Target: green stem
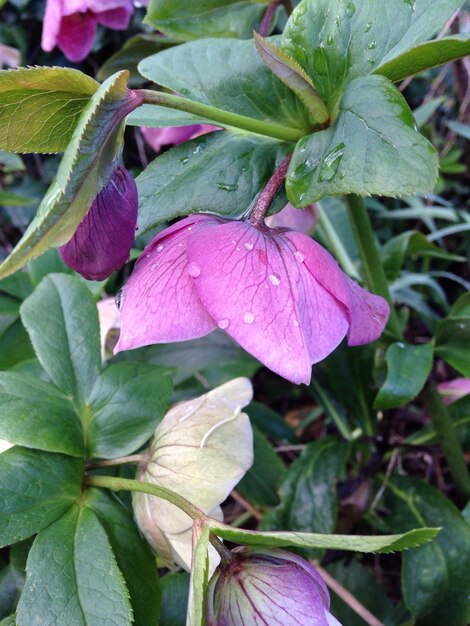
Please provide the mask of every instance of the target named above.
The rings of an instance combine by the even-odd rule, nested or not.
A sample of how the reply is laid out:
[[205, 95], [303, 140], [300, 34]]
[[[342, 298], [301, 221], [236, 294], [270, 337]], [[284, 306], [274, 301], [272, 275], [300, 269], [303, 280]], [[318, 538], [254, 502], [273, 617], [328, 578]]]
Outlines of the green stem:
[[104, 488], [114, 491], [118, 491], [123, 490], [141, 492], [161, 498], [173, 504], [179, 508], [194, 520], [205, 520], [206, 516], [202, 511], [182, 496], [168, 489], [161, 486], [137, 480], [116, 477], [97, 475], [87, 475], [85, 478], [85, 485], [90, 486]]
[[135, 90], [135, 93], [142, 98], [144, 104], [153, 104], [183, 111], [205, 118], [209, 121], [214, 123], [218, 123], [224, 126], [229, 126], [289, 142], [297, 141], [309, 131], [287, 127], [273, 123], [255, 119], [220, 109], [179, 96], [150, 90]]
[[393, 304], [386, 275], [383, 266], [382, 261], [370, 220], [364, 201], [360, 196], [352, 195], [346, 196], [349, 218], [361, 258], [366, 281], [367, 285], [370, 290], [386, 299], [390, 306], [390, 316], [387, 326], [389, 331], [397, 338], [401, 338], [402, 334], [397, 315], [395, 310]]
[[319, 201], [316, 205], [318, 213], [320, 230], [323, 237], [326, 241], [329, 248], [331, 250], [345, 272], [354, 279], [359, 279], [359, 275], [343, 243], [338, 235], [329, 218], [327, 212]]
[[138, 464], [145, 461], [148, 455], [145, 454], [137, 454], [129, 456], [121, 457], [115, 459], [105, 460], [98, 461], [87, 464], [86, 468], [87, 470], [120, 465], [125, 464]]
[[467, 467], [463, 451], [456, 434], [453, 422], [451, 419], [434, 382], [430, 381], [424, 393], [424, 399], [426, 408], [440, 445], [443, 451], [448, 465], [458, 491], [466, 500], [470, 497], [470, 474]]

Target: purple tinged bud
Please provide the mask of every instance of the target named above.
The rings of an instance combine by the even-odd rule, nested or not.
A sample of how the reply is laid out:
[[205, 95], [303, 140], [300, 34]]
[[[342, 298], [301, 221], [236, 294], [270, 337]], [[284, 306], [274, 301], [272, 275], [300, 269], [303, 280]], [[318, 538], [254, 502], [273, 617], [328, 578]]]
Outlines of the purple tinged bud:
[[137, 217], [138, 201], [137, 189], [133, 178], [123, 166], [118, 166], [113, 173], [108, 183], [96, 196], [90, 208], [69, 242], [60, 248], [60, 253], [65, 263], [88, 280], [103, 280], [126, 263], [134, 240]]
[[220, 563], [209, 583], [206, 613], [207, 626], [255, 626], [260, 625], [281, 626], [342, 626], [329, 612], [330, 600], [327, 588], [319, 573], [304, 559], [296, 555], [280, 549], [268, 549], [244, 546], [235, 548], [232, 552], [233, 560]]

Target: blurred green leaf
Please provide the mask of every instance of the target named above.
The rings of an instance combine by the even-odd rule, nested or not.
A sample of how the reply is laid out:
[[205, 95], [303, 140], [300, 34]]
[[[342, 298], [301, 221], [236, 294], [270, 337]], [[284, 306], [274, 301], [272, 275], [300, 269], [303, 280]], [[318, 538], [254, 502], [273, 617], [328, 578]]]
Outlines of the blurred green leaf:
[[16, 446], [0, 454], [0, 545], [4, 546], [27, 538], [53, 522], [67, 510], [80, 495], [84, 468], [83, 460], [56, 454]]
[[100, 374], [87, 400], [86, 431], [87, 450], [89, 456], [109, 459], [127, 455], [138, 449], [149, 439], [165, 412], [171, 399], [172, 391], [171, 379], [163, 369], [156, 366], [140, 363], [123, 362], [111, 365]]
[[452, 502], [435, 489], [417, 478], [396, 476], [389, 484], [388, 499], [387, 505], [390, 510], [387, 520], [391, 528], [403, 530], [418, 526], [426, 526], [430, 524], [443, 527], [434, 542], [404, 554], [402, 570], [402, 586], [406, 603], [414, 618], [425, 618], [419, 620], [420, 626], [433, 626], [442, 622], [449, 626], [463, 626], [468, 623], [468, 572], [470, 568], [470, 526]]
[[139, 210], [138, 235], [143, 234], [157, 225], [183, 215], [202, 212], [218, 214], [228, 217], [239, 217], [246, 214], [251, 204], [276, 167], [288, 153], [288, 144], [272, 139], [252, 134], [241, 135], [230, 131], [217, 131], [177, 146], [156, 158], [136, 180], [139, 193]]
[[91, 507], [105, 530], [116, 559], [117, 564], [122, 573], [129, 591], [135, 626], [158, 626], [161, 601], [161, 594], [156, 560], [148, 545], [139, 532], [132, 515], [122, 504], [114, 494], [110, 494], [102, 490], [90, 489], [87, 493], [87, 506]]
[[34, 200], [17, 194], [6, 191], [0, 190], [0, 205], [17, 206], [29, 206], [34, 204]]
[[470, 377], [470, 293], [464, 293], [451, 308], [447, 317], [439, 322], [435, 337], [436, 353], [458, 371], [466, 377]]
[[78, 407], [82, 406], [92, 389], [101, 369], [101, 361], [98, 316], [97, 308], [90, 292], [77, 278], [63, 274], [49, 274], [21, 305], [21, 317], [30, 337], [40, 362], [54, 383], [64, 392], [71, 395]]
[[80, 626], [132, 626], [132, 611], [129, 601], [129, 594], [104, 529], [93, 512], [89, 509], [76, 505], [53, 524], [39, 533], [35, 540], [28, 559], [25, 587], [18, 606], [18, 623], [30, 626], [38, 626], [42, 624], [58, 624]]
[[159, 626], [185, 626], [189, 587], [189, 575], [185, 572], [180, 572], [167, 574], [161, 579], [162, 605]]
[[2, 408], [2, 418], [0, 422], [0, 437], [10, 442], [24, 446], [52, 452], [59, 452], [73, 456], [83, 457], [84, 451], [83, 434], [78, 416], [74, 411], [72, 402], [52, 385], [38, 380], [32, 377], [11, 372], [0, 373], [0, 404]]
[[77, 70], [66, 68], [34, 67], [0, 71], [0, 148], [16, 152], [61, 152], [66, 148], [78, 123], [80, 116], [99, 86], [92, 78]]
[[387, 376], [375, 399], [374, 405], [375, 409], [386, 409], [397, 408], [406, 404], [415, 398], [421, 391], [431, 371], [433, 360], [433, 345], [430, 343], [422, 345], [414, 345], [398, 342], [389, 346], [386, 352]]
[[452, 130], [463, 137], [468, 140], [470, 140], [470, 124], [464, 124], [459, 122], [453, 121], [448, 121], [447, 126]]

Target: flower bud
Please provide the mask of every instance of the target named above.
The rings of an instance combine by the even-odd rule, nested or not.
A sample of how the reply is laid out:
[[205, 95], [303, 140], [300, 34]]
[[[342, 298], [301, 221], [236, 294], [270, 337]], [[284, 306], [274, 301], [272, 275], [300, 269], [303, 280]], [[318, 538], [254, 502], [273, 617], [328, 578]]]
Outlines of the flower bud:
[[328, 590], [319, 573], [303, 558], [283, 550], [241, 546], [232, 551], [233, 559], [220, 563], [209, 583], [206, 614], [207, 626], [251, 626], [259, 624], [281, 624], [285, 626], [341, 626], [329, 611], [330, 601]]
[[127, 261], [134, 239], [138, 205], [137, 189], [133, 178], [123, 166], [118, 166], [114, 171], [108, 183], [96, 196], [89, 210], [78, 227], [70, 241], [60, 248], [60, 254], [67, 265], [89, 280], [102, 280], [106, 278], [113, 272], [121, 268]]

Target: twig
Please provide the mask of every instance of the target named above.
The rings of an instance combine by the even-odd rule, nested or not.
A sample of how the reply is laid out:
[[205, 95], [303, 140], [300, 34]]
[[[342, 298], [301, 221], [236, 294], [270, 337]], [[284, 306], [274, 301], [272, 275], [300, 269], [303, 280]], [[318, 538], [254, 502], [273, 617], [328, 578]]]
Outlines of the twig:
[[384, 626], [384, 624], [380, 621], [353, 595], [334, 578], [322, 567], [315, 561], [313, 565], [324, 580], [328, 587], [333, 590], [340, 599], [341, 599], [358, 615], [370, 626]]
[[231, 497], [247, 511], [259, 522], [262, 518], [262, 513], [254, 507], [244, 498], [237, 491], [233, 490], [230, 495]]
[[387, 486], [390, 477], [394, 467], [399, 453], [399, 448], [393, 450], [390, 461], [387, 467], [386, 473], [383, 482], [374, 499], [369, 508], [369, 512], [373, 512], [375, 508], [380, 500]]
[[136, 454], [109, 460], [102, 460], [87, 464], [86, 469], [88, 470], [106, 467], [116, 466], [124, 464], [138, 464], [143, 461], [147, 459], [147, 454]]

